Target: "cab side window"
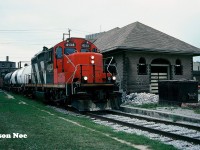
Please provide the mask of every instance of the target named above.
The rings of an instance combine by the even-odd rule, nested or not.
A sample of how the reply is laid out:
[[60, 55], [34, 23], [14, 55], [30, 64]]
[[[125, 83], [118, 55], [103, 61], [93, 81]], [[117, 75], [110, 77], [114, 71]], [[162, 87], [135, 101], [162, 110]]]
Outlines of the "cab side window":
[[56, 57], [57, 59], [61, 59], [63, 56], [62, 51], [62, 47], [57, 47], [56, 50]]

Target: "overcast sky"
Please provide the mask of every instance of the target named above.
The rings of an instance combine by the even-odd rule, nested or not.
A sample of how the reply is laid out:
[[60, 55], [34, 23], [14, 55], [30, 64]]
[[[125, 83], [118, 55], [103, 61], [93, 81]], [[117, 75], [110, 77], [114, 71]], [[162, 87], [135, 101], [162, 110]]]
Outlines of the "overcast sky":
[[10, 56], [10, 61], [28, 61], [37, 53], [42, 50], [43, 46], [51, 47], [62, 40], [62, 34], [67, 32], [69, 27], [72, 30], [71, 35], [74, 37], [84, 37], [88, 34], [106, 31], [116, 27], [122, 27], [137, 21], [154, 28], [179, 39], [196, 47], [200, 48], [200, 0], [122, 0], [46, 0], [2, 0], [0, 4], [0, 60], [4, 62], [6, 56]]

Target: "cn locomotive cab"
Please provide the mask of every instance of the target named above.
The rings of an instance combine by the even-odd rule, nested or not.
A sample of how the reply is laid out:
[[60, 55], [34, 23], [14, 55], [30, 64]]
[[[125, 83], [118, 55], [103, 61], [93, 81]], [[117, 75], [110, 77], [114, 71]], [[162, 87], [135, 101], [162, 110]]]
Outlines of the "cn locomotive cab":
[[98, 50], [96, 46], [92, 43], [82, 38], [69, 38], [66, 40], [64, 40], [51, 48], [43, 47], [43, 50], [33, 56], [31, 60], [31, 65], [24, 68], [19, 69], [7, 75], [6, 76], [4, 85], [8, 87], [8, 89], [12, 89], [30, 97], [34, 97], [38, 98], [43, 97], [44, 102], [51, 103], [70, 105], [80, 111], [88, 111], [103, 110], [117, 108], [120, 102], [119, 83], [119, 78], [116, 76], [117, 74], [115, 65], [112, 65], [112, 57], [104, 61], [102, 54]]
[[72, 100], [71, 102], [73, 106], [80, 110], [94, 110], [111, 109], [112, 101], [116, 101], [113, 103], [117, 103], [116, 99], [119, 95], [118, 90], [119, 92], [119, 84], [115, 82], [117, 79], [116, 74], [109, 72], [108, 67], [103, 65], [103, 57], [94, 44], [84, 39], [71, 38], [62, 42], [55, 46], [54, 70], [57, 70], [54, 73], [54, 77], [57, 77], [54, 83], [60, 83], [64, 82], [66, 85], [66, 93], [67, 97]]

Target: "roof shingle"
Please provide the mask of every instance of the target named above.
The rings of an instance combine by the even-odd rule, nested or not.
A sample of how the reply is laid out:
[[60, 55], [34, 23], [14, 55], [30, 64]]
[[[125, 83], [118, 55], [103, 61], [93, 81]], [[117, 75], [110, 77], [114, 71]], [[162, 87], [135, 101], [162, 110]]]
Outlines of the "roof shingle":
[[99, 35], [94, 43], [102, 52], [102, 53], [118, 49], [136, 50], [147, 51], [163, 52], [174, 53], [180, 53], [185, 54], [200, 55], [200, 49], [184, 42], [157, 30], [143, 24], [139, 22], [136, 22], [121, 28], [115, 28]]

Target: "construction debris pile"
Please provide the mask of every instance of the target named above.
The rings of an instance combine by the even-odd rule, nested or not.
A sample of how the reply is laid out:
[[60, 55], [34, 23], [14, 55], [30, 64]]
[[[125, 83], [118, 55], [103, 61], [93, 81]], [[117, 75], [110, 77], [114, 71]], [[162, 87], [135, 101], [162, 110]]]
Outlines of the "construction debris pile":
[[133, 104], [137, 105], [150, 104], [158, 103], [159, 97], [159, 96], [154, 94], [148, 93], [132, 93], [128, 95], [127, 94], [124, 104]]

